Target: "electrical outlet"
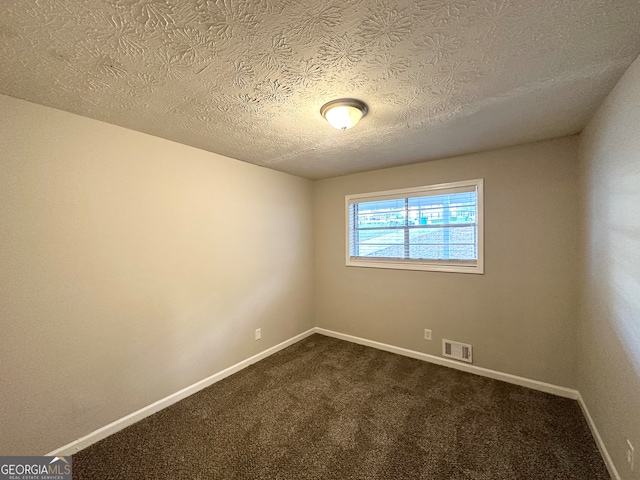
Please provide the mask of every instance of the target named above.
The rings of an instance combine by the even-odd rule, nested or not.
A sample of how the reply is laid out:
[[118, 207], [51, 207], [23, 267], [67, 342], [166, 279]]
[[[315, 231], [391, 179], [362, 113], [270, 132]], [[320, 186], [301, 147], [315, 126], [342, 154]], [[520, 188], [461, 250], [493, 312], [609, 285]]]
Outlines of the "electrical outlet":
[[431, 330], [427, 329], [425, 329], [424, 332], [424, 339], [427, 340], [432, 340], [432, 334]]
[[255, 330], [255, 339], [256, 341], [261, 339], [261, 329], [259, 328]]
[[632, 472], [634, 471], [634, 448], [630, 441], [627, 439], [628, 448], [627, 449], [627, 462]]

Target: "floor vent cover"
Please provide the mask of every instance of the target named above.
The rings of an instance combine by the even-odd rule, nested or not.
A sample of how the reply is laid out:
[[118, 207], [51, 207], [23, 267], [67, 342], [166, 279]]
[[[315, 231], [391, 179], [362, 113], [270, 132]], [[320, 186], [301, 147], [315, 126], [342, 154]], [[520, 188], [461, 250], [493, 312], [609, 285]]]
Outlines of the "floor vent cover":
[[472, 346], [470, 345], [443, 339], [443, 356], [467, 362], [472, 364]]

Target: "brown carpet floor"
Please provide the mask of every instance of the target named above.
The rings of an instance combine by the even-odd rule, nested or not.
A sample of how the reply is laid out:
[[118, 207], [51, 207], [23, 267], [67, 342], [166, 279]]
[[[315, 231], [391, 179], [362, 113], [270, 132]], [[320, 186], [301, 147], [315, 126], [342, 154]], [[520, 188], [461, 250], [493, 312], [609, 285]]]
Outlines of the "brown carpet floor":
[[82, 479], [420, 479], [438, 480], [553, 479], [610, 479], [577, 402], [316, 334], [162, 411], [139, 422], [73, 456], [73, 479]]

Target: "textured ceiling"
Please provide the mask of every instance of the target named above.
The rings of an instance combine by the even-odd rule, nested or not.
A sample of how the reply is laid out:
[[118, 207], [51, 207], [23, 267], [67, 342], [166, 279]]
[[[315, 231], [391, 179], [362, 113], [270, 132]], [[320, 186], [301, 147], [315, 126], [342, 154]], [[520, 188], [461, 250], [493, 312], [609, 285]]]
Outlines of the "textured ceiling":
[[[343, 1], [297, 0], [2, 0], [0, 23], [0, 89], [2, 93], [94, 118], [257, 164], [311, 178], [319, 178], [465, 153], [579, 132], [597, 106], [640, 51], [640, 5], [637, 0], [369, 0]], [[354, 129], [343, 132], [331, 128], [318, 113], [324, 102], [344, 96], [359, 98], [368, 104], [371, 112]]]

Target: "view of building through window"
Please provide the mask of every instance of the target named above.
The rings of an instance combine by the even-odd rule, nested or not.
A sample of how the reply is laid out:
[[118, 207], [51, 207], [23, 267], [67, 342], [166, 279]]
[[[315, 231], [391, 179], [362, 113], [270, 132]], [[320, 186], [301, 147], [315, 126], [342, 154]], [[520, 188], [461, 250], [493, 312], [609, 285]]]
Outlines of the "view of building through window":
[[350, 255], [356, 257], [406, 259], [455, 260], [477, 260], [477, 231], [476, 218], [477, 193], [471, 192], [453, 193], [361, 202], [350, 205], [350, 222], [351, 228]]

